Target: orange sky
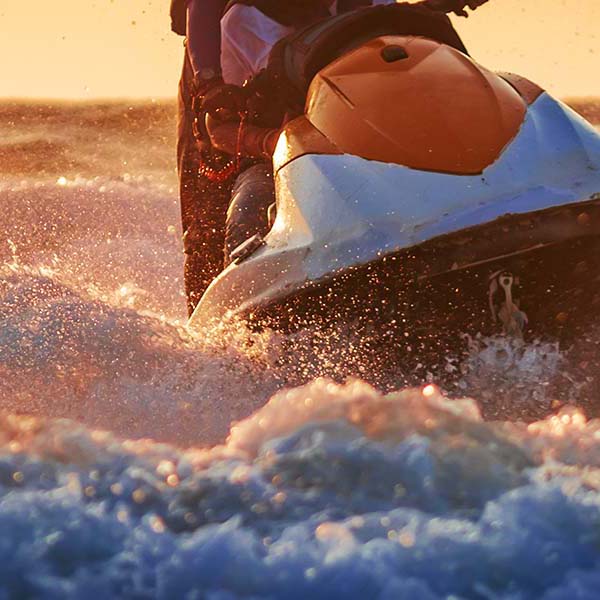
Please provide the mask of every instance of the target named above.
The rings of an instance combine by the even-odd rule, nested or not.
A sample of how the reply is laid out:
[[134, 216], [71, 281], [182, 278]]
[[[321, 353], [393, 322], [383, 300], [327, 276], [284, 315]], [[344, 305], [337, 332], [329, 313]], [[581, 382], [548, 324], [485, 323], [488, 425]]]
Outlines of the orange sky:
[[[181, 40], [169, 32], [168, 0], [0, 0], [0, 97], [77, 98], [112, 97], [166, 97], [174, 95], [182, 51]], [[491, 0], [467, 20], [456, 19], [457, 26], [473, 56], [489, 68], [518, 72], [536, 81], [559, 96], [600, 95], [600, 0]]]

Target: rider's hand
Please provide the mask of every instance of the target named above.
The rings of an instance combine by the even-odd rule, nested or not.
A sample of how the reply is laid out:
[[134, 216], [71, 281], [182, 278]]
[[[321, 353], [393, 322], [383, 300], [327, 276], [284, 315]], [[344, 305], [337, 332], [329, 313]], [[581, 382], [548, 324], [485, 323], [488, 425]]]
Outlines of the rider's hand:
[[205, 125], [205, 113], [203, 109], [203, 104], [206, 97], [211, 91], [223, 85], [223, 80], [218, 74], [213, 77], [207, 78], [202, 78], [198, 76], [194, 78], [192, 92], [193, 96], [192, 101], [192, 111], [194, 115], [192, 128], [195, 140], [199, 150], [202, 151], [210, 148], [211, 143]]
[[208, 114], [228, 121], [227, 115], [231, 115], [234, 119], [246, 111], [247, 93], [243, 88], [230, 84], [222, 83], [219, 85], [215, 86], [204, 95], [201, 105], [201, 109], [205, 115]]
[[422, 3], [432, 10], [445, 13], [452, 12], [459, 16], [467, 17], [469, 16], [465, 9], [468, 7], [473, 10], [486, 3], [489, 0], [426, 0]]
[[229, 121], [239, 118], [239, 114], [245, 110], [246, 95], [242, 88], [224, 83], [221, 77], [217, 77], [207, 80], [195, 81], [195, 92], [192, 106], [194, 114], [193, 133], [200, 151], [207, 150], [211, 145], [211, 140], [206, 128], [206, 116], [210, 114], [221, 121]]

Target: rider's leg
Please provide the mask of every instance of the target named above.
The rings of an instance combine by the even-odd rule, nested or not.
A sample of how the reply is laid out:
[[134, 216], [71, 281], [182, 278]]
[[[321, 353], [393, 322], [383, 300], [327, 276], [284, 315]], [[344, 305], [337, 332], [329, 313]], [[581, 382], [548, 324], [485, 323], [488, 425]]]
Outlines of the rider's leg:
[[225, 241], [225, 265], [229, 264], [231, 253], [242, 243], [257, 233], [263, 236], [267, 234], [270, 229], [268, 215], [269, 206], [275, 201], [275, 194], [272, 167], [270, 163], [261, 163], [248, 168], [239, 175], [233, 187], [232, 198], [227, 214]]
[[213, 183], [198, 174], [199, 162], [199, 152], [192, 130], [194, 115], [192, 108], [193, 88], [193, 73], [186, 53], [182, 76], [180, 81], [178, 106], [179, 110], [177, 155], [178, 155], [179, 186], [185, 258], [184, 272], [185, 290], [187, 299], [188, 315], [192, 312], [205, 289], [221, 270], [223, 262], [224, 227], [230, 192], [230, 185]]

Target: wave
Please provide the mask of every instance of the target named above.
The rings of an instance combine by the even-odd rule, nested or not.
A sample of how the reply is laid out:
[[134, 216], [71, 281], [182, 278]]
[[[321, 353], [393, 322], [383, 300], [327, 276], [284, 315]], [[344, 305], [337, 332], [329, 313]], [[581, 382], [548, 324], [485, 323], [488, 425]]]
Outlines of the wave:
[[[148, 437], [184, 444], [202, 441], [207, 444], [224, 438], [231, 418], [242, 418], [265, 401], [280, 383], [275, 375], [262, 375], [251, 358], [254, 354], [223, 332], [209, 339], [191, 338], [183, 328], [185, 310], [177, 204], [172, 187], [149, 176], [119, 178], [63, 179], [49, 183], [32, 181], [10, 182], [0, 186], [0, 261], [5, 264], [0, 270], [0, 408], [6, 412], [78, 419], [92, 427], [108, 428], [121, 436]], [[252, 341], [254, 348], [260, 347], [260, 340]]]
[[575, 99], [571, 99], [566, 101], [567, 104], [586, 119], [595, 125], [600, 125], [600, 99], [596, 98], [577, 98]]
[[[162, 312], [167, 315], [181, 314], [184, 309], [179, 219], [177, 201], [171, 186], [150, 176], [126, 176], [116, 178], [101, 177], [68, 179], [63, 177], [49, 183], [24, 180], [0, 184], [0, 262], [18, 261], [22, 265], [51, 267], [74, 286], [84, 290], [94, 290], [99, 297], [107, 299], [123, 290], [128, 290], [127, 297], [133, 302], [135, 289], [140, 303], [134, 306]], [[161, 286], [161, 294], [151, 294], [142, 292], [156, 289], [157, 284]]]
[[49, 269], [33, 270], [13, 265], [5, 269], [0, 281], [0, 407], [4, 412], [52, 417], [71, 417], [92, 427], [109, 428], [118, 435], [141, 438], [147, 436], [182, 444], [216, 442], [224, 437], [231, 418], [241, 418], [263, 403], [281, 383], [276, 377], [261, 373], [252, 353], [222, 335], [206, 338], [190, 337], [183, 328], [166, 320], [164, 316], [145, 316], [126, 306], [128, 299], [115, 297], [112, 306], [88, 294], [76, 293]]
[[83, 128], [95, 128], [103, 131], [113, 129], [125, 134], [137, 131], [145, 135], [154, 133], [166, 126], [171, 128], [174, 123], [176, 112], [176, 104], [171, 101], [107, 101], [103, 102], [91, 101], [76, 102], [10, 101], [0, 101], [0, 123], [5, 127], [20, 130], [41, 125], [47, 128], [76, 124]]
[[64, 141], [43, 139], [30, 139], [0, 143], [0, 162], [4, 174], [12, 174], [37, 175], [41, 172], [47, 171], [62, 172], [69, 172], [73, 170], [83, 170], [85, 166], [83, 162], [69, 156], [70, 145]]
[[209, 450], [180, 450], [148, 441], [124, 442], [107, 433], [88, 430], [72, 422], [6, 417], [0, 423], [3, 456], [0, 462], [0, 521], [7, 544], [0, 546], [2, 589], [23, 597], [93, 597], [312, 598], [524, 598], [594, 597], [598, 586], [599, 544], [597, 525], [600, 516], [598, 422], [587, 422], [579, 412], [566, 412], [530, 426], [484, 423], [473, 400], [448, 402], [433, 387], [383, 395], [359, 381], [342, 386], [321, 379], [308, 386], [278, 394], [250, 418], [234, 426], [226, 444]]
[[4, 175], [24, 176], [37, 178], [57, 176], [76, 177], [106, 176], [129, 173], [140, 174], [169, 172], [170, 178], [174, 180], [175, 164], [174, 152], [175, 108], [173, 103], [112, 102], [98, 103], [88, 102], [47, 104], [42, 102], [27, 103], [0, 101], [0, 128], [3, 136], [0, 142], [0, 169]]

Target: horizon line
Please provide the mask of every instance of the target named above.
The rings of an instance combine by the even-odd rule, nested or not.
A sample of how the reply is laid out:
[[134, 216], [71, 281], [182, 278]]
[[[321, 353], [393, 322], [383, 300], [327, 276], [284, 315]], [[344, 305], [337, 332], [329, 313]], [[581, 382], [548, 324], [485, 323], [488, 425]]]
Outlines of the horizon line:
[[[51, 96], [45, 97], [23, 96], [0, 96], [0, 104], [13, 103], [30, 104], [57, 103], [64, 104], [71, 103], [73, 104], [100, 103], [164, 103], [177, 101], [177, 95], [159, 96], [102, 96], [93, 97], [67, 97]], [[560, 100], [565, 102], [572, 101], [600, 100], [600, 95], [567, 95], [561, 96], [557, 96]]]

